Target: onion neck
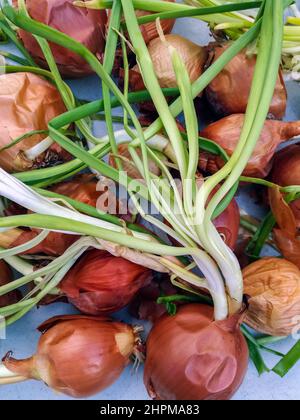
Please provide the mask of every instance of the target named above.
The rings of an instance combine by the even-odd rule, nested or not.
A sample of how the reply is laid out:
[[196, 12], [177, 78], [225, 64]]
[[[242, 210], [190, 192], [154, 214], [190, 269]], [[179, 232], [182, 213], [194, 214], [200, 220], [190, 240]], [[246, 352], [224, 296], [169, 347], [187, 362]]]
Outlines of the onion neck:
[[282, 122], [281, 129], [281, 138], [282, 142], [289, 140], [300, 135], [300, 121], [297, 121], [293, 122]]
[[[3, 366], [3, 375], [5, 378], [5, 374], [9, 374], [13, 378], [18, 378], [23, 381], [30, 379], [35, 379], [39, 380], [40, 379], [35, 370], [35, 358], [33, 357], [27, 359], [17, 360], [11, 357], [9, 352], [3, 359], [1, 367]], [[2, 375], [0, 370], [0, 377]], [[1, 382], [1, 377], [0, 378], [0, 384]]]
[[28, 378], [17, 374], [9, 370], [4, 364], [0, 364], [0, 386], [3, 385], [13, 384], [26, 381], [28, 380]]

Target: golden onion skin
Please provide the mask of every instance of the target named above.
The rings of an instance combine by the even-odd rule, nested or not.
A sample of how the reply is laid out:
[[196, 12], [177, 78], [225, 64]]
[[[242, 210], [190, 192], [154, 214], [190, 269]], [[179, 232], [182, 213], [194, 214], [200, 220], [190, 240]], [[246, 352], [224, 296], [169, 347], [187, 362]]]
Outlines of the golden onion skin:
[[12, 359], [9, 354], [4, 358], [3, 362], [7, 369], [20, 376], [30, 379], [41, 380], [54, 390], [76, 398], [84, 398], [95, 394], [103, 390], [117, 380], [129, 362], [129, 358], [134, 352], [138, 340], [134, 329], [126, 324], [113, 321], [107, 318], [97, 318], [73, 315], [52, 318], [38, 328], [43, 334], [40, 339], [36, 353], [33, 357], [23, 360]]
[[[271, 120], [267, 120], [261, 133], [260, 137], [252, 155], [243, 173], [246, 176], [264, 178], [268, 175], [272, 167], [272, 160], [278, 146], [282, 143], [300, 134], [300, 122], [286, 122]], [[240, 138], [245, 118], [245, 114], [233, 114], [209, 125], [201, 132], [201, 136], [212, 140], [224, 149], [230, 157], [236, 148]], [[213, 155], [207, 154], [204, 156], [200, 155], [199, 164], [199, 168], [213, 172], [218, 171], [224, 164], [223, 158]]]
[[[209, 85], [206, 90], [206, 96], [213, 110], [219, 115], [224, 116], [239, 113], [245, 113], [247, 108], [251, 85], [253, 79], [256, 62], [256, 56], [252, 55], [247, 55], [247, 51], [243, 50], [233, 58], [230, 62]], [[272, 117], [278, 119], [282, 119], [286, 113], [287, 101], [287, 93], [281, 70], [277, 81], [274, 94], [269, 112]], [[210, 53], [210, 57], [209, 61], [210, 65], [216, 61], [231, 44], [227, 43], [221, 45], [213, 43], [209, 47]]]
[[179, 308], [175, 316], [164, 315], [155, 324], [147, 340], [147, 344], [144, 382], [149, 394], [153, 399], [162, 400], [226, 400], [231, 398], [242, 383], [247, 369], [249, 356], [247, 344], [240, 330], [241, 315], [239, 314], [225, 321], [219, 322], [214, 322], [213, 308], [204, 305], [190, 304]]
[[[13, 279], [12, 271], [11, 270], [9, 266], [2, 260], [0, 260], [0, 287], [9, 284]], [[20, 293], [16, 290], [13, 291], [8, 293], [2, 296], [0, 296], [0, 308], [17, 303], [19, 301], [20, 297]]]
[[[29, 15], [34, 19], [64, 33], [79, 42], [100, 59], [102, 55], [105, 47], [105, 30], [107, 19], [106, 11], [102, 10], [94, 10], [73, 6], [73, 0], [26, 0], [26, 4]], [[75, 53], [63, 47], [50, 42], [52, 53], [62, 75], [70, 77], [79, 77], [86, 76], [93, 73], [93, 71], [84, 59]], [[48, 67], [42, 52], [34, 37], [29, 33], [21, 29], [17, 32], [25, 47], [37, 63], [46, 69]], [[17, 7], [17, 0], [13, 0], [13, 4]]]
[[249, 326], [262, 333], [274, 336], [288, 336], [292, 334], [295, 328], [299, 328], [300, 300], [300, 270], [292, 263], [284, 259], [270, 257], [259, 260], [243, 269], [244, 287], [245, 294], [250, 298], [248, 302], [249, 306], [246, 316], [245, 321]]
[[[47, 130], [49, 121], [66, 111], [64, 104], [58, 91], [54, 86], [44, 79], [31, 73], [22, 72], [18, 73], [5, 74], [0, 76], [0, 112], [1, 116], [0, 127], [0, 147], [6, 146], [16, 138], [25, 134], [33, 130]], [[0, 156], [0, 166], [8, 172], [18, 172], [31, 169], [35, 164], [38, 166], [39, 162], [33, 162], [26, 157], [23, 152], [38, 144], [46, 135], [34, 135], [5, 150], [1, 151]], [[54, 145], [49, 150], [48, 158], [51, 158], [51, 150], [53, 153], [52, 157], [55, 161], [67, 159], [66, 153], [58, 146]], [[39, 160], [45, 160], [45, 153]]]

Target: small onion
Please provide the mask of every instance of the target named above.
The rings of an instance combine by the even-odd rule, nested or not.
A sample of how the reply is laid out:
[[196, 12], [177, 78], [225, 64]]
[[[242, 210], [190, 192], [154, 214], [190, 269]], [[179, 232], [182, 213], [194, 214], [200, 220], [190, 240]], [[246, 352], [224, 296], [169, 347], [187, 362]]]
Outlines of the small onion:
[[[211, 106], [216, 113], [223, 116], [238, 113], [245, 113], [247, 108], [251, 85], [253, 79], [256, 62], [256, 56], [246, 54], [248, 53], [244, 50], [238, 54], [232, 60], [209, 85], [206, 90], [206, 96]], [[286, 112], [287, 100], [287, 93], [282, 74], [280, 71], [277, 81], [274, 94], [269, 112], [274, 118], [279, 119], [283, 118]], [[227, 43], [223, 45], [213, 44], [210, 45], [210, 63], [213, 64], [231, 44]]]
[[[106, 11], [102, 10], [95, 10], [79, 7], [75, 7], [72, 0], [27, 0], [25, 1], [29, 15], [34, 19], [66, 34], [79, 42], [100, 58], [105, 48], [105, 30], [107, 18]], [[50, 42], [51, 49], [55, 60], [61, 72], [64, 76], [79, 77], [88, 75], [93, 73], [93, 71], [84, 59], [80, 56], [63, 47]], [[20, 29], [18, 33], [26, 48], [37, 63], [44, 67], [47, 67], [46, 61], [40, 48], [33, 36], [24, 30]], [[13, 4], [17, 7], [17, 0], [13, 0]]]
[[69, 301], [83, 313], [91, 315], [96, 315], [109, 314], [117, 311], [127, 306], [139, 290], [150, 282], [152, 277], [152, 273], [149, 269], [133, 263], [120, 257], [115, 257], [105, 251], [97, 250], [90, 250], [79, 261], [68, 273], [63, 280], [60, 286], [61, 291], [66, 295]]
[[[253, 154], [245, 168], [244, 175], [254, 177], [265, 178], [271, 170], [272, 164], [272, 159], [277, 148], [280, 144], [300, 134], [300, 122], [286, 122], [271, 120], [267, 120]], [[234, 114], [209, 125], [201, 132], [201, 136], [212, 140], [224, 149], [230, 157], [232, 155], [238, 143], [245, 118], [245, 114]], [[220, 157], [207, 154], [203, 156], [200, 155], [199, 165], [201, 169], [215, 172], [223, 166], [225, 161]]]
[[[300, 145], [292, 145], [276, 153], [274, 161], [273, 168], [271, 175], [271, 180], [275, 183], [283, 187], [291, 185], [300, 185]], [[298, 228], [300, 228], [300, 198], [290, 204], [291, 209], [292, 209], [295, 216]]]
[[[11, 270], [9, 266], [2, 260], [0, 262], [0, 287], [6, 285], [11, 282], [13, 278]], [[19, 301], [20, 297], [20, 293], [16, 290], [12, 291], [5, 295], [1, 296], [0, 297], [0, 308], [17, 303]]]
[[[36, 75], [29, 73], [15, 73], [11, 74], [5, 74], [0, 76], [0, 112], [1, 116], [0, 127], [0, 147], [2, 148], [9, 145], [15, 139], [33, 130], [47, 130], [49, 121], [66, 111], [64, 104], [58, 91], [54, 86], [44, 79]], [[0, 152], [0, 166], [8, 172], [16, 172], [29, 170], [33, 167], [37, 167], [54, 164], [58, 161], [63, 161], [67, 159], [69, 155], [57, 145], [52, 146], [47, 152], [41, 154], [33, 161], [26, 156], [25, 152], [40, 143], [41, 140], [47, 136], [36, 135], [25, 139], [14, 146]]]
[[248, 350], [246, 342], [240, 330], [241, 316], [240, 314], [221, 322], [214, 321], [213, 308], [204, 305], [194, 304], [181, 306], [176, 315], [172, 316], [165, 315], [156, 322], [147, 340], [147, 346], [144, 382], [149, 394], [153, 399], [162, 400], [226, 400], [232, 397], [243, 381], [248, 365]]
[[[205, 48], [195, 44], [187, 39], [175, 34], [170, 34], [165, 37], [168, 44], [177, 50], [183, 61], [187, 69], [191, 82], [193, 82], [199, 78], [203, 72], [205, 63], [207, 58], [207, 54]], [[156, 38], [149, 43], [148, 48], [154, 67], [155, 72], [161, 88], [177, 88], [177, 83], [175, 73], [173, 68], [171, 56], [167, 46], [161, 38]], [[136, 65], [132, 70], [130, 80], [130, 86], [133, 91], [142, 90], [144, 87], [139, 67]]]
[[7, 355], [2, 362], [9, 371], [25, 378], [39, 380], [44, 382], [55, 391], [77, 398], [87, 397], [101, 391], [116, 381], [130, 361], [130, 357], [137, 352], [139, 341], [137, 334], [137, 329], [123, 323], [113, 321], [107, 318], [97, 318], [82, 316], [63, 316], [52, 318], [38, 328], [43, 334], [39, 342], [36, 354], [31, 358], [23, 360], [16, 360]]
[[292, 334], [295, 329], [299, 326], [300, 302], [300, 270], [292, 263], [284, 259], [272, 258], [263, 258], [250, 265], [243, 270], [245, 294], [249, 296], [249, 308], [247, 312], [245, 321], [249, 326], [262, 333], [274, 336], [287, 336]]

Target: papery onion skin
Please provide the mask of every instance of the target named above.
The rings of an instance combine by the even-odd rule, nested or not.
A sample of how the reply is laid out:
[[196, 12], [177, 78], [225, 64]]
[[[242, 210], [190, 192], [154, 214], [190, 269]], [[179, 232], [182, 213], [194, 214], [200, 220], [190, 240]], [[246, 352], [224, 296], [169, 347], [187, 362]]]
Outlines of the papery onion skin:
[[[66, 111], [64, 104], [58, 91], [54, 86], [44, 79], [36, 75], [29, 73], [18, 73], [4, 74], [0, 76], [0, 112], [1, 116], [0, 127], [0, 148], [8, 145], [15, 139], [33, 130], [47, 130], [49, 121]], [[39, 166], [39, 159], [43, 162], [50, 159], [49, 165], [51, 163], [51, 159], [55, 162], [60, 160], [65, 161], [67, 154], [59, 146], [55, 145], [49, 149], [48, 158], [47, 152], [42, 154], [36, 162], [29, 160], [23, 152], [38, 144], [47, 135], [36, 135], [25, 139], [21, 142], [6, 150], [0, 152], [0, 166], [8, 172], [18, 172], [28, 170], [35, 166]]]
[[[256, 62], [256, 55], [247, 55], [247, 51], [244, 50], [236, 55], [232, 60], [209, 85], [206, 90], [206, 96], [213, 110], [219, 115], [224, 116], [239, 113], [245, 113], [247, 108], [251, 85], [253, 79]], [[287, 101], [287, 93], [282, 74], [280, 70], [277, 81], [274, 94], [269, 112], [272, 117], [278, 119], [282, 119], [286, 113]], [[231, 44], [227, 43], [222, 45], [213, 44], [209, 45], [210, 55], [209, 63], [213, 64]]]
[[[291, 145], [277, 153], [276, 153], [274, 161], [273, 168], [271, 174], [271, 180], [275, 183], [283, 187], [291, 185], [300, 185], [300, 145]], [[297, 224], [298, 228], [300, 228], [300, 198], [291, 203], [290, 202], [290, 206], [293, 211]]]
[[274, 336], [287, 336], [292, 334], [295, 329], [299, 326], [300, 302], [300, 270], [292, 263], [284, 259], [269, 257], [260, 260], [250, 265], [243, 270], [244, 286], [245, 293], [249, 298], [249, 308], [246, 315], [245, 321], [249, 326], [262, 333]]
[[[12, 272], [8, 264], [2, 260], [0, 260], [0, 287], [9, 284], [13, 279]], [[0, 297], [0, 308], [8, 306], [14, 304], [18, 302], [20, 298], [20, 293], [16, 290], [12, 291], [5, 295], [1, 296]]]
[[191, 304], [180, 307], [176, 315], [172, 316], [165, 315], [157, 321], [148, 338], [147, 344], [144, 382], [149, 394], [153, 399], [162, 400], [226, 400], [231, 398], [240, 386], [245, 376], [248, 364], [248, 348], [245, 340], [240, 330], [241, 315], [239, 314], [225, 321], [219, 322], [214, 321], [213, 308], [205, 305]]
[[97, 315], [110, 314], [119, 310], [127, 306], [139, 290], [150, 282], [152, 278], [152, 271], [139, 265], [133, 263], [120, 257], [115, 257], [105, 251], [95, 249], [87, 252], [79, 261], [68, 273], [63, 280], [60, 286], [61, 292], [67, 296], [69, 301], [83, 313], [91, 315]]
[[[195, 44], [187, 39], [175, 34], [170, 34], [165, 37], [167, 44], [165, 44], [159, 37], [151, 41], [148, 46], [149, 53], [153, 63], [156, 76], [157, 76], [161, 88], [177, 88], [177, 83], [175, 73], [173, 68], [171, 56], [167, 46], [168, 44], [176, 49], [183, 61], [187, 69], [191, 82], [195, 81], [200, 77], [204, 70], [204, 66], [207, 58], [207, 54], [205, 48]], [[143, 86], [143, 84], [138, 65], [132, 69], [133, 74], [130, 80], [130, 86], [133, 91], [140, 90]]]
[[[272, 160], [278, 146], [282, 143], [300, 134], [300, 122], [286, 122], [271, 120], [266, 120], [263, 130], [252, 155], [242, 175], [253, 177], [264, 178], [269, 174], [272, 167]], [[245, 118], [245, 114], [234, 114], [209, 125], [201, 132], [201, 136], [212, 140], [220, 146], [231, 156], [236, 148], [239, 141]], [[214, 173], [224, 165], [224, 161], [221, 157], [207, 154], [203, 156], [200, 155], [199, 165], [202, 170], [207, 170]]]
[[[105, 30], [107, 18], [106, 11], [102, 10], [94, 10], [73, 6], [73, 0], [26, 0], [27, 11], [32, 18], [64, 33], [79, 42], [100, 59], [105, 47]], [[75, 53], [59, 45], [49, 42], [55, 60], [62, 75], [72, 77], [80, 77], [90, 75], [93, 71], [84, 59]], [[37, 42], [31, 34], [21, 29], [18, 33], [25, 47], [37, 63], [46, 69], [48, 67], [43, 54]], [[17, 0], [13, 0], [13, 4], [17, 7]]]
[[137, 338], [134, 328], [126, 324], [113, 321], [107, 318], [97, 318], [81, 316], [63, 316], [52, 318], [38, 328], [43, 334], [40, 339], [36, 353], [32, 358], [18, 361], [8, 355], [3, 361], [4, 365], [12, 372], [24, 377], [43, 381], [50, 387], [56, 391], [77, 398], [84, 398], [95, 394], [103, 390], [117, 380], [129, 362], [130, 356], [134, 353], [137, 342]]
[[[130, 153], [128, 149], [128, 143], [124, 143], [119, 145], [118, 146], [118, 155], [120, 155], [123, 169], [124, 172], [126, 172], [128, 177], [139, 180], [144, 183], [143, 177], [133, 163]], [[161, 171], [152, 159], [148, 159], [149, 169], [150, 172], [157, 176], [161, 176]], [[116, 168], [115, 160], [115, 156], [109, 155], [109, 163], [112, 167]], [[138, 155], [141, 157], [141, 151], [137, 150]]]

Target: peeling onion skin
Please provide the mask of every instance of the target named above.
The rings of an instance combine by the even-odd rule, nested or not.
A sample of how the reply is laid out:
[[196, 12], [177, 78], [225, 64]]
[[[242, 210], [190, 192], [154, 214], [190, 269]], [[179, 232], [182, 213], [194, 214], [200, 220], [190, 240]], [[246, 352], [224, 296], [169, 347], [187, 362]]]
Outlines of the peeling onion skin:
[[111, 314], [127, 306], [141, 288], [149, 284], [152, 278], [152, 272], [148, 269], [124, 259], [120, 257], [115, 257], [105, 251], [95, 249], [87, 252], [71, 270], [67, 273], [60, 286], [60, 291], [67, 296], [70, 303], [71, 303], [84, 314], [95, 315]]
[[[300, 122], [286, 122], [271, 120], [266, 120], [263, 130], [253, 153], [243, 173], [244, 176], [264, 178], [268, 175], [272, 167], [272, 160], [278, 146], [282, 143], [300, 134]], [[213, 141], [223, 148], [230, 157], [236, 148], [239, 141], [245, 118], [245, 114], [233, 114], [207, 126], [201, 133], [202, 136]], [[205, 170], [212, 173], [217, 172], [220, 168], [224, 166], [224, 162], [222, 158], [215, 155], [206, 154], [200, 154], [199, 164], [200, 169]]]
[[[273, 166], [273, 169], [271, 173], [271, 180], [275, 183], [283, 187], [291, 185], [300, 185], [300, 145], [292, 145], [276, 153]], [[299, 199], [289, 204], [295, 216], [298, 228], [300, 228], [300, 199]]]
[[157, 400], [227, 400], [231, 398], [241, 385], [247, 370], [249, 357], [247, 344], [240, 330], [242, 319], [241, 313], [225, 321], [219, 322], [214, 322], [213, 308], [205, 305], [192, 304], [180, 307], [176, 315], [172, 316], [165, 315], [157, 321], [148, 338], [147, 344], [144, 382], [150, 396]]
[[[13, 279], [12, 272], [9, 266], [2, 260], [0, 260], [0, 287], [9, 284]], [[1, 296], [0, 297], [0, 308], [1, 308], [14, 304], [18, 302], [20, 298], [20, 293], [16, 290], [12, 291], [5, 295]]]
[[[239, 113], [245, 113], [247, 108], [251, 85], [253, 79], [256, 61], [256, 55], [247, 56], [246, 49], [236, 55], [233, 59], [210, 84], [206, 90], [206, 96], [212, 108], [218, 115], [223, 116]], [[271, 105], [269, 110], [270, 116], [276, 119], [281, 119], [285, 116], [287, 104], [287, 92], [281, 71], [280, 71]], [[212, 65], [230, 45], [230, 43], [219, 45], [214, 43], [209, 45], [210, 54], [209, 65]]]
[[[58, 91], [54, 86], [44, 79], [31, 73], [18, 73], [4, 74], [0, 76], [0, 112], [1, 116], [0, 127], [0, 147], [6, 146], [16, 138], [25, 134], [33, 130], [47, 130], [49, 121], [67, 111]], [[37, 161], [31, 161], [24, 155], [24, 151], [28, 150], [39, 143], [47, 135], [37, 135], [24, 139], [23, 141], [0, 153], [0, 166], [9, 173], [29, 170], [34, 167], [40, 165], [40, 162], [47, 164], [47, 159], [56, 161], [59, 160], [63, 161], [67, 160], [67, 153], [60, 146], [54, 145], [50, 147], [49, 152], [44, 153], [38, 157]]]
[[[60, 31], [68, 35], [90, 50], [93, 54], [100, 58], [104, 51], [105, 45], [105, 30], [107, 19], [106, 11], [102, 10], [94, 10], [73, 6], [73, 0], [26, 0], [26, 4], [29, 15], [36, 20]], [[55, 60], [62, 75], [76, 78], [93, 74], [93, 71], [84, 59], [75, 53], [63, 47], [53, 43], [49, 43]], [[42, 52], [34, 37], [29, 33], [21, 29], [17, 31], [25, 47], [37, 63], [46, 69], [48, 67]], [[17, 0], [13, 0], [14, 7], [17, 7]]]
[[292, 263], [284, 259], [269, 257], [260, 260], [250, 265], [243, 270], [244, 286], [245, 294], [249, 296], [249, 308], [246, 315], [245, 322], [251, 327], [259, 332], [273, 336], [288, 336], [299, 328], [300, 300], [300, 270]]
[[[176, 49], [183, 61], [187, 69], [191, 82], [195, 81], [200, 77], [204, 70], [205, 63], [207, 59], [206, 48], [197, 45], [185, 38], [175, 34], [170, 34], [165, 37], [167, 44]], [[177, 83], [175, 73], [173, 68], [171, 56], [167, 46], [160, 38], [156, 38], [149, 43], [148, 48], [154, 67], [155, 73], [157, 77], [161, 88], [177, 88]], [[133, 91], [140, 90], [143, 86], [142, 78], [137, 64], [132, 70], [132, 74], [130, 82], [130, 86]]]
[[108, 318], [96, 318], [76, 315], [56, 317], [51, 319], [38, 328], [43, 334], [40, 339], [36, 353], [33, 357], [23, 360], [18, 360], [11, 358], [9, 353], [3, 360], [3, 364], [12, 372], [29, 379], [34, 379], [42, 381], [55, 391], [77, 398], [82, 398], [90, 396], [102, 391], [116, 381], [130, 361], [130, 357], [135, 351], [138, 339], [134, 328], [124, 323], [114, 322]]

